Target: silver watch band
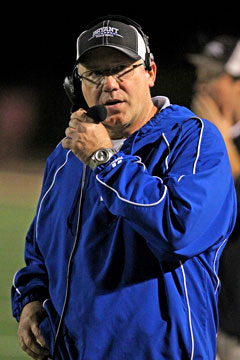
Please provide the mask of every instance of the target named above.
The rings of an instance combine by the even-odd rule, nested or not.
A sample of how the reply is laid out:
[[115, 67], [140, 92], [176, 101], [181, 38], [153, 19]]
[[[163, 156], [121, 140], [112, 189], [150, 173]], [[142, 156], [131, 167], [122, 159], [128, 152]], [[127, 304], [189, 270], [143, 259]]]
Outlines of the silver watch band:
[[110, 159], [110, 158], [118, 152], [113, 149], [114, 148], [100, 148], [102, 149], [98, 149], [91, 157], [88, 166], [93, 170], [98, 166], [102, 164], [107, 163]]

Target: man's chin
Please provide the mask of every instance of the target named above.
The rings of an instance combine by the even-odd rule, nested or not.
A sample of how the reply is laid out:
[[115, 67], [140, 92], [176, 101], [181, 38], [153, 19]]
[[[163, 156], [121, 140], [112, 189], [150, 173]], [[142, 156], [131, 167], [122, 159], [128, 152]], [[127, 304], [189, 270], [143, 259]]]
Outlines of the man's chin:
[[110, 116], [112, 117], [108, 117], [103, 123], [103, 124], [107, 130], [112, 140], [113, 139], [118, 139], [126, 137], [128, 132], [127, 130], [130, 125], [129, 123], [124, 123], [123, 119], [121, 117], [117, 116]]

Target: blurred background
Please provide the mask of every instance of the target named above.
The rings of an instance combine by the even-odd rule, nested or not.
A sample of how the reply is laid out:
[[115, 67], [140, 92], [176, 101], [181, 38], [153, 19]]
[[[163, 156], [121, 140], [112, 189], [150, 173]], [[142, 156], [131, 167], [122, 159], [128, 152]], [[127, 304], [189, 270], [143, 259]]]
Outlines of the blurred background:
[[169, 96], [171, 103], [190, 106], [195, 76], [194, 70], [186, 60], [186, 54], [198, 51], [202, 43], [213, 36], [224, 33], [240, 36], [238, 13], [230, 3], [225, 5], [224, 9], [209, 9], [202, 1], [200, 10], [195, 3], [190, 6], [157, 3], [132, 5], [123, 3], [85, 4], [68, 1], [67, 5], [33, 2], [28, 5], [4, 5], [0, 27], [0, 47], [1, 53], [0, 64], [0, 240], [0, 360], [13, 359], [28, 359], [19, 348], [16, 332], [17, 326], [11, 315], [10, 294], [12, 279], [16, 271], [24, 265], [23, 255], [25, 234], [35, 213], [35, 209], [40, 191], [45, 159], [64, 135], [65, 128], [69, 120], [70, 104], [62, 85], [65, 76], [71, 74], [75, 60], [76, 39], [85, 26], [96, 17], [108, 14], [119, 14], [127, 16], [142, 25], [144, 31], [150, 38], [150, 46], [158, 66], [157, 82], [152, 94]]

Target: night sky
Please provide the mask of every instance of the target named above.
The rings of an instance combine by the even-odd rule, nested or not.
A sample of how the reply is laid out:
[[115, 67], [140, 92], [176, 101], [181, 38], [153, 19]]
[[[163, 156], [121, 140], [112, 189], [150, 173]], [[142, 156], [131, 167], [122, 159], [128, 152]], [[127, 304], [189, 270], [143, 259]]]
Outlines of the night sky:
[[176, 6], [171, 3], [167, 4], [157, 3], [144, 5], [144, 3], [134, 5], [112, 2], [110, 4], [99, 2], [85, 4], [76, 2], [67, 2], [62, 5], [46, 5], [42, 3], [33, 2], [28, 5], [6, 5], [6, 10], [2, 15], [2, 21], [0, 26], [1, 36], [1, 76], [0, 91], [10, 87], [29, 88], [36, 92], [39, 99], [40, 106], [35, 110], [39, 112], [34, 141], [36, 146], [45, 146], [51, 148], [62, 136], [69, 117], [70, 104], [64, 92], [62, 84], [65, 76], [71, 73], [75, 59], [76, 39], [86, 25], [96, 17], [108, 14], [116, 14], [128, 16], [140, 24], [150, 39], [150, 46], [158, 66], [158, 76], [153, 95], [165, 95], [169, 97], [172, 103], [189, 106], [192, 94], [192, 88], [194, 80], [194, 70], [191, 65], [186, 62], [186, 53], [197, 52], [201, 43], [215, 35], [224, 34], [229, 34], [240, 37], [240, 31], [238, 10], [229, 5], [221, 9], [208, 11], [206, 4], [201, 3], [201, 9], [197, 8], [200, 4], [194, 3], [189, 6]]

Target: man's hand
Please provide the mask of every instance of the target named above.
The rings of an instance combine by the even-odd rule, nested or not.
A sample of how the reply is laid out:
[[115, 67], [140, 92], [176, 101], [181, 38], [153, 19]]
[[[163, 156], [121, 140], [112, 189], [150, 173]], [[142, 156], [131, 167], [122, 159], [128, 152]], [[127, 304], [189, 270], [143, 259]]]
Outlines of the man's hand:
[[231, 166], [232, 172], [234, 178], [240, 175], [240, 155], [238, 150], [231, 137], [230, 131], [232, 124], [232, 119], [230, 111], [228, 110], [228, 106], [224, 106], [224, 110], [220, 110], [219, 107], [212, 97], [208, 94], [203, 92], [202, 93], [198, 92], [193, 99], [192, 106], [193, 111], [199, 116], [204, 118], [210, 121], [217, 126], [222, 135], [226, 145]]
[[20, 319], [19, 324], [18, 330], [18, 334], [20, 345], [23, 351], [24, 351], [31, 357], [38, 360], [42, 360], [50, 354], [47, 348], [47, 345], [43, 337], [41, 336], [40, 331], [38, 326], [41, 321], [46, 317], [46, 312], [43, 307], [42, 303], [38, 301], [34, 301], [29, 303], [23, 308]]
[[216, 125], [224, 137], [225, 138], [230, 136], [230, 129], [232, 125], [232, 118], [230, 112], [228, 112], [226, 108], [224, 112], [219, 108], [219, 107], [213, 98], [208, 94], [203, 92], [201, 93], [197, 93], [194, 97], [192, 103], [192, 108], [193, 110], [197, 115], [210, 121]]
[[71, 115], [71, 119], [69, 123], [69, 127], [65, 131], [67, 138], [63, 139], [62, 144], [64, 148], [72, 150], [72, 151], [83, 163], [88, 164], [90, 158], [92, 154], [96, 151], [101, 148], [112, 148], [112, 142], [108, 133], [108, 132], [102, 123], [97, 124], [93, 122], [90, 118], [86, 116], [86, 112], [82, 109], [80, 109]]

